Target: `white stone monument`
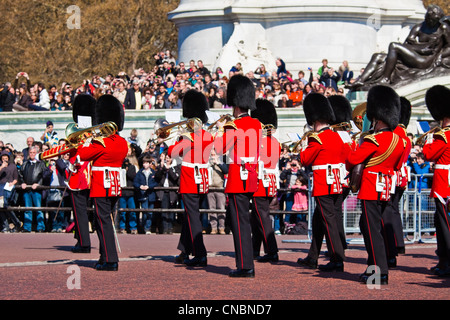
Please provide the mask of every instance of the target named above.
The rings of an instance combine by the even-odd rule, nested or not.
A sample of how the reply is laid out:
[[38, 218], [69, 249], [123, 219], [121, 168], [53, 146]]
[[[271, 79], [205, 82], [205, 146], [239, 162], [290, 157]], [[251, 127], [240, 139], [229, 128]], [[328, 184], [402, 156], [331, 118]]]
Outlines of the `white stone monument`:
[[403, 42], [412, 25], [423, 21], [425, 10], [421, 0], [297, 0], [181, 0], [179, 6], [168, 15], [169, 19], [175, 23], [179, 31], [178, 51], [178, 61], [201, 60], [210, 69], [220, 66], [226, 74], [237, 62], [241, 62], [245, 72], [254, 71], [259, 64], [263, 63], [269, 71], [276, 71], [275, 61], [278, 56], [285, 62], [288, 70], [296, 76], [297, 72], [311, 67], [315, 70], [320, 67], [322, 58], [327, 58], [331, 67], [338, 68], [345, 59], [358, 75], [360, 69], [366, 66], [373, 53], [387, 51], [390, 42], [396, 41]]

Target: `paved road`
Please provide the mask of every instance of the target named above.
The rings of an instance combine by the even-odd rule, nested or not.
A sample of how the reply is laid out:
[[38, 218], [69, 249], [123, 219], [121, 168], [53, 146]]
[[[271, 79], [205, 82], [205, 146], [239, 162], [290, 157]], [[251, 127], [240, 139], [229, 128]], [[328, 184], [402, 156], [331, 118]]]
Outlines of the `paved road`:
[[[389, 285], [376, 289], [371, 289], [358, 282], [358, 277], [365, 269], [366, 252], [362, 243], [351, 242], [346, 254], [345, 272], [329, 274], [297, 267], [296, 260], [300, 257], [305, 257], [309, 246], [305, 236], [284, 235], [277, 237], [280, 251], [280, 262], [273, 264], [256, 263], [256, 277], [252, 279], [237, 279], [228, 277], [228, 272], [235, 267], [232, 235], [205, 235], [204, 239], [208, 252], [208, 266], [204, 268], [189, 268], [173, 263], [173, 257], [178, 254], [177, 245], [179, 234], [169, 235], [119, 235], [121, 250], [119, 272], [98, 272], [91, 267], [98, 258], [98, 240], [95, 234], [91, 235], [94, 248], [90, 254], [74, 254], [69, 251], [74, 242], [72, 234], [32, 234], [0, 234], [0, 268], [0, 300], [158, 300], [179, 301], [195, 300], [204, 302], [211, 301], [263, 300], [282, 301], [321, 300], [449, 300], [450, 279], [433, 276], [428, 270], [437, 263], [435, 253], [436, 243], [408, 244], [405, 255], [399, 256], [397, 268], [390, 271]], [[327, 262], [324, 256], [320, 258], [319, 264]]]

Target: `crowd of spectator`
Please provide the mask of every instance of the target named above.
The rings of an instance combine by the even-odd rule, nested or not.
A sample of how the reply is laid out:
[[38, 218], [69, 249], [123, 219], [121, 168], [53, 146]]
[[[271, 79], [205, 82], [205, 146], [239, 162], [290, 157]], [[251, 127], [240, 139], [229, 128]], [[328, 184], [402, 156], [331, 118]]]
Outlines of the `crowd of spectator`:
[[[183, 61], [177, 63], [168, 50], [154, 55], [155, 64], [150, 70], [138, 69], [130, 75], [122, 71], [117, 74], [95, 75], [76, 86], [66, 82], [47, 86], [42, 82], [31, 83], [29, 75], [25, 72], [19, 72], [13, 81], [0, 84], [0, 110], [17, 112], [24, 111], [58, 111], [71, 110], [75, 95], [82, 93], [87, 93], [97, 97], [103, 94], [114, 94], [123, 104], [125, 109], [143, 110], [158, 109], [180, 109], [182, 97], [187, 90], [194, 88], [204, 93], [208, 99], [210, 108], [226, 108], [226, 100], [227, 84], [230, 77], [237, 73], [244, 73], [242, 65], [238, 62], [226, 73], [219, 67], [214, 70], [208, 70], [201, 60], [196, 61], [191, 60], [187, 66]], [[311, 92], [319, 92], [326, 95], [337, 94], [344, 94], [345, 85], [355, 80], [347, 61], [343, 61], [342, 65], [338, 69], [328, 65], [327, 59], [323, 59], [322, 66], [315, 72], [308, 67], [309, 78], [306, 79], [305, 71], [299, 71], [295, 76], [287, 70], [283, 60], [279, 57], [276, 62], [277, 69], [269, 72], [262, 63], [256, 70], [245, 73], [254, 82], [256, 97], [265, 98], [273, 102], [276, 107], [284, 108], [289, 107], [301, 107], [304, 98]]]
[[[225, 74], [220, 67], [213, 71], [206, 69], [201, 60], [177, 63], [168, 50], [154, 55], [155, 65], [149, 72], [139, 68], [131, 75], [121, 72], [115, 76], [111, 74], [101, 77], [97, 75], [75, 87], [65, 82], [58, 86], [52, 85], [47, 88], [43, 83], [32, 84], [27, 73], [19, 72], [12, 84], [5, 83], [0, 94], [0, 106], [3, 111], [20, 111], [42, 110], [57, 111], [70, 110], [76, 94], [87, 93], [97, 97], [103, 94], [112, 94], [122, 102], [125, 109], [145, 110], [156, 109], [181, 109], [182, 96], [187, 90], [194, 88], [204, 93], [208, 100], [210, 108], [226, 108], [226, 95], [228, 79], [237, 73], [243, 73], [242, 66], [239, 62]], [[180, 221], [180, 216], [172, 212], [119, 210], [126, 209], [183, 209], [183, 204], [176, 190], [179, 184], [180, 166], [167, 155], [166, 143], [140, 137], [134, 128], [127, 137], [130, 147], [122, 168], [126, 173], [127, 185], [118, 204], [118, 214], [116, 218], [119, 232], [140, 233], [172, 233]], [[50, 161], [40, 161], [36, 155], [56, 145], [66, 143], [65, 139], [60, 139], [53, 128], [53, 123], [49, 120], [41, 137], [27, 137], [27, 148], [19, 152], [11, 144], [0, 142], [2, 164], [0, 168], [0, 204], [4, 207], [12, 206], [35, 207], [72, 207], [68, 192], [63, 192], [67, 175], [68, 158], [64, 155]], [[315, 72], [309, 67], [309, 80], [305, 79], [305, 72], [300, 70], [295, 78], [287, 69], [283, 59], [276, 59], [277, 70], [269, 71], [263, 65], [245, 74], [255, 83], [255, 98], [264, 98], [273, 102], [277, 108], [301, 107], [304, 99], [310, 92], [318, 92], [326, 95], [345, 94], [344, 85], [355, 80], [353, 72], [345, 60], [337, 70], [328, 65], [327, 59], [323, 59], [321, 67]], [[271, 209], [299, 213], [274, 215], [274, 228], [276, 234], [288, 233], [296, 223], [305, 222], [308, 209], [308, 193], [309, 169], [301, 166], [298, 155], [290, 150], [288, 145], [283, 145], [279, 164], [280, 192], [272, 201]], [[43, 209], [35, 211], [0, 211], [0, 232], [57, 232], [70, 231], [73, 224], [72, 211]], [[210, 192], [201, 208], [226, 210], [227, 201], [224, 192], [214, 188], [222, 188], [226, 182], [227, 166], [213, 151], [210, 161], [212, 171]], [[225, 234], [229, 225], [225, 214], [202, 214], [204, 231], [213, 234]], [[420, 145], [414, 145], [408, 162], [411, 172], [418, 175], [433, 172], [433, 166], [424, 160]], [[431, 177], [421, 176], [418, 187], [424, 189], [431, 187]], [[408, 187], [414, 188], [416, 183], [414, 178]]]

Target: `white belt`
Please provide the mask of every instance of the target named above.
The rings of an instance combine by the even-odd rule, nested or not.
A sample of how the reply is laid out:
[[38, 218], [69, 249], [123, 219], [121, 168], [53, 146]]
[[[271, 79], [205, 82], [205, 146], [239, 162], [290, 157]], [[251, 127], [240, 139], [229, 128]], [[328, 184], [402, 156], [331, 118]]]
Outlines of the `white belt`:
[[448, 170], [450, 169], [450, 165], [437, 164], [433, 167], [436, 169], [441, 169]]
[[182, 166], [193, 168], [197, 168], [196, 167], [201, 169], [202, 168], [208, 168], [209, 164], [208, 163], [204, 164], [196, 163], [192, 163], [184, 161], [182, 161]]
[[278, 174], [279, 172], [279, 170], [277, 169], [263, 169], [263, 173], [264, 172], [267, 174]]
[[240, 160], [246, 163], [254, 162], [255, 161], [255, 157], [240, 157]]
[[92, 171], [103, 171], [107, 170], [111, 172], [112, 171], [116, 172], [120, 172], [121, 168], [117, 167], [105, 167], [93, 166], [92, 169]]
[[320, 165], [312, 166], [312, 170], [320, 170], [327, 169], [331, 167], [331, 169], [338, 169], [342, 168], [343, 164], [341, 163], [337, 164], [332, 164]]

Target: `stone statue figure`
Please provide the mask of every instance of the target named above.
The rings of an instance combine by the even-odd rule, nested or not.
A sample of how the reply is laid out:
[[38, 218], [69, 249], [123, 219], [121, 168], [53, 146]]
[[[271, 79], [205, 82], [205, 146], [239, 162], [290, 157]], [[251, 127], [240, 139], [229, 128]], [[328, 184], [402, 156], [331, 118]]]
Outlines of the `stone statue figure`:
[[395, 84], [401, 82], [413, 80], [431, 73], [437, 72], [450, 68], [450, 17], [445, 17], [442, 9], [436, 5], [430, 5], [427, 9], [424, 22], [414, 25], [404, 43], [391, 42], [387, 53], [375, 53], [359, 78], [347, 87], [352, 90], [360, 88], [369, 87], [374, 84]]

